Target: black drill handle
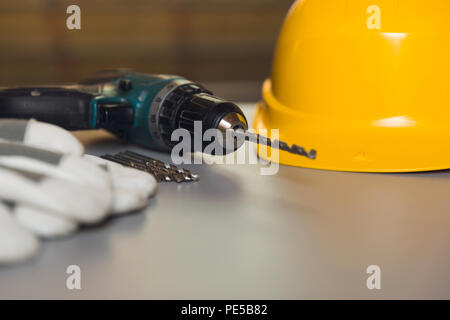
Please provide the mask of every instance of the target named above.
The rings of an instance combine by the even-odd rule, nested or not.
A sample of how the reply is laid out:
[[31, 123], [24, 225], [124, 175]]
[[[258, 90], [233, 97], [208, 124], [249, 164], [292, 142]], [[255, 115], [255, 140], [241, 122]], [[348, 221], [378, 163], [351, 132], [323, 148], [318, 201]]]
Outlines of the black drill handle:
[[91, 129], [92, 127], [90, 122], [91, 108], [90, 104], [94, 96], [90, 94], [64, 88], [42, 87], [29, 87], [27, 88], [16, 88], [0, 90], [0, 118], [32, 119], [33, 118], [39, 121], [51, 123], [69, 130], [78, 130]]

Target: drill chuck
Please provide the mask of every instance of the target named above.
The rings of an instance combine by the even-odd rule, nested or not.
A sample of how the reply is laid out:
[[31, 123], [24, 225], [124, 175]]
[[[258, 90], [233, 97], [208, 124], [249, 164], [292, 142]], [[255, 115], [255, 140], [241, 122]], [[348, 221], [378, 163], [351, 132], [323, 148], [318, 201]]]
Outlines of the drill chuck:
[[[194, 123], [198, 121], [202, 123], [202, 135], [209, 129], [219, 129], [225, 139], [227, 130], [241, 129], [245, 131], [248, 127], [247, 121], [241, 109], [235, 104], [212, 95], [212, 93], [196, 83], [185, 83], [175, 87], [160, 101], [160, 105], [156, 114], [155, 113], [157, 126], [155, 131], [159, 132], [161, 142], [162, 142], [171, 149], [177, 142], [171, 140], [171, 136], [174, 131], [178, 129], [184, 129], [188, 131], [192, 134], [198, 134], [194, 129]], [[241, 145], [235, 145], [233, 150], [228, 150], [224, 147], [224, 153], [234, 151]], [[202, 143], [202, 150], [191, 150], [194, 151], [203, 151], [209, 141]], [[226, 147], [225, 141], [221, 141], [222, 145]]]

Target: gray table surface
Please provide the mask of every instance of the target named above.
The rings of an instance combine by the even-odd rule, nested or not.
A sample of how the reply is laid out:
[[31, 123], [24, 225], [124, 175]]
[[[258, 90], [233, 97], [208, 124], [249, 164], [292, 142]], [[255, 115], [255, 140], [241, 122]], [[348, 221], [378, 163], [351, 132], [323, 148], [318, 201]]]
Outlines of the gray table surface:
[[[0, 298], [39, 298], [78, 299], [83, 298], [186, 299], [333, 299], [450, 298], [450, 171], [409, 174], [364, 174], [331, 172], [282, 166], [276, 176], [261, 176], [258, 165], [204, 165], [188, 166], [201, 174], [201, 182], [181, 185], [169, 183], [160, 184], [158, 195], [152, 199], [147, 210], [124, 217], [110, 220], [100, 227], [85, 229], [70, 238], [45, 242], [40, 256], [31, 262], [14, 267], [0, 268]], [[76, 135], [86, 143], [89, 154], [98, 154], [131, 149], [168, 161], [169, 156], [125, 144], [104, 133], [83, 132]], [[81, 266], [82, 290], [66, 290], [66, 267], [73, 264]], [[380, 265], [382, 290], [368, 290], [366, 286], [366, 268], [370, 265]], [[251, 115], [252, 108], [245, 111]]]

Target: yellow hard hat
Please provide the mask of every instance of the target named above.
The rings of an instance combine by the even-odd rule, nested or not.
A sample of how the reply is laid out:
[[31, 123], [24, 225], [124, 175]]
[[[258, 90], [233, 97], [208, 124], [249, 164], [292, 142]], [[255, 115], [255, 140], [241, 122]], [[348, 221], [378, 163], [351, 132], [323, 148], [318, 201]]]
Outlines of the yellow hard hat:
[[258, 105], [254, 121], [255, 131], [279, 129], [280, 140], [317, 150], [317, 160], [312, 160], [280, 151], [280, 163], [296, 166], [343, 171], [370, 172], [405, 172], [450, 169], [450, 0], [298, 0], [292, 7], [285, 21], [276, 49], [271, 79], [267, 79], [263, 86], [263, 101]]

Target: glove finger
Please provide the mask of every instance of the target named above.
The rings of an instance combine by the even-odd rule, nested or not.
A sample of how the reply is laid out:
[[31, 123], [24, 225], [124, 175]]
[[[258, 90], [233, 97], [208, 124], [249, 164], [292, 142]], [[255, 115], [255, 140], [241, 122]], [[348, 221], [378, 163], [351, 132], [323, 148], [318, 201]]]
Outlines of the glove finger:
[[35, 236], [15, 222], [7, 207], [0, 203], [0, 265], [18, 263], [30, 259], [38, 253], [40, 248], [40, 242]]
[[50, 195], [44, 192], [39, 186], [39, 182], [40, 177], [25, 176], [16, 171], [0, 167], [0, 186], [0, 199], [14, 203], [26, 203], [45, 209], [57, 212], [63, 209], [63, 207], [59, 201], [59, 199], [52, 199]]
[[47, 211], [27, 205], [20, 204], [13, 206], [12, 210], [14, 217], [18, 224], [25, 228], [37, 236], [44, 238], [56, 238], [71, 235], [78, 229], [78, 224], [76, 220], [58, 215], [52, 214]]
[[148, 205], [148, 198], [142, 195], [142, 193], [131, 190], [123, 189], [119, 188], [115, 188], [114, 191], [113, 208], [111, 214], [115, 215], [119, 215], [143, 209]]
[[111, 186], [110, 176], [107, 173], [88, 161], [80, 157], [67, 155], [25, 145], [17, 143], [2, 141], [0, 144], [0, 164], [8, 167], [26, 171], [38, 173], [74, 182], [102, 186]]
[[81, 156], [84, 152], [84, 146], [68, 131], [55, 125], [37, 121], [33, 119], [29, 120], [15, 119], [0, 119], [0, 139], [3, 139], [22, 143], [26, 145], [50, 150], [66, 154]]
[[84, 158], [98, 165], [102, 165], [106, 166], [111, 177], [111, 180], [114, 188], [119, 188], [123, 189], [136, 190], [140, 192], [147, 198], [152, 196], [156, 193], [157, 189], [157, 182], [154, 176], [149, 173], [137, 170], [138, 169], [128, 168], [121, 165], [95, 156], [89, 155], [84, 155]]
[[43, 180], [40, 186], [44, 192], [51, 194], [52, 198], [59, 199], [60, 202], [64, 204], [65, 210], [57, 213], [72, 218], [82, 223], [89, 224], [94, 224], [99, 222], [104, 219], [111, 210], [113, 197], [111, 190], [102, 187], [76, 184], [70, 184], [64, 181], [48, 178]]
[[84, 158], [89, 161], [96, 164], [100, 167], [105, 168], [110, 175], [113, 187], [113, 205], [112, 214], [121, 214], [142, 209], [148, 205], [148, 198], [156, 192], [157, 186], [156, 179], [150, 174], [136, 170], [137, 169], [127, 168], [118, 164], [105, 160], [95, 156], [85, 155]]
[[0, 179], [3, 183], [0, 184], [0, 199], [18, 204], [26, 204], [56, 214], [75, 219], [80, 222], [93, 224], [103, 219], [110, 210], [112, 199], [112, 194], [108, 188], [70, 183], [69, 182], [37, 174], [33, 174], [16, 170], [6, 169], [0, 167]]

